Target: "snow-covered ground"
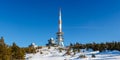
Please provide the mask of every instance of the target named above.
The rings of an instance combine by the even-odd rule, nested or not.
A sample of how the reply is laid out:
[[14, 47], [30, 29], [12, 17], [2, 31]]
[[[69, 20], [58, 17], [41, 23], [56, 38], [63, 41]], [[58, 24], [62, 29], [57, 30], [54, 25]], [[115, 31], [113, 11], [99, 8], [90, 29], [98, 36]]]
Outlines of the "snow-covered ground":
[[[89, 51], [91, 50], [87, 51], [85, 49], [81, 49], [81, 51], [84, 50], [84, 52], [76, 53], [76, 55], [72, 55], [74, 54], [72, 52], [71, 55], [63, 55], [67, 52], [65, 50], [61, 52], [58, 50], [58, 47], [51, 47], [49, 50], [48, 47], [43, 47], [43, 48], [38, 50], [40, 51], [34, 54], [26, 54], [26, 60], [120, 60], [120, 52], [119, 51], [115, 51], [114, 49], [114, 51], [110, 51], [102, 52], [101, 53], [98, 51]], [[85, 58], [79, 58], [80, 55], [84, 55], [87, 57]], [[95, 58], [93, 58], [91, 57], [93, 53], [94, 55], [95, 53]]]

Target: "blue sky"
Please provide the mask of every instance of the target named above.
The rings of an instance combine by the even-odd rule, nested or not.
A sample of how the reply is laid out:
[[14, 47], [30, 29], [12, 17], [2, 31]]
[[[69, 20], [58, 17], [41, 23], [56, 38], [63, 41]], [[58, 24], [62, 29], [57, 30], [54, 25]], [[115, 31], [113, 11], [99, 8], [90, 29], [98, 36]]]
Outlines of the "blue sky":
[[0, 36], [3, 36], [5, 40], [6, 43], [10, 45], [14, 42], [18, 43], [16, 44], [23, 47], [26, 46], [27, 46], [33, 42], [37, 44], [38, 45], [45, 45], [50, 37], [56, 38], [56, 33], [58, 30], [58, 11], [61, 6], [62, 10], [62, 19], [63, 23], [64, 41], [65, 45], [69, 45], [69, 43], [73, 43], [77, 42], [84, 43], [98, 42], [96, 43], [105, 42], [116, 41], [120, 41], [120, 0], [0, 0]]

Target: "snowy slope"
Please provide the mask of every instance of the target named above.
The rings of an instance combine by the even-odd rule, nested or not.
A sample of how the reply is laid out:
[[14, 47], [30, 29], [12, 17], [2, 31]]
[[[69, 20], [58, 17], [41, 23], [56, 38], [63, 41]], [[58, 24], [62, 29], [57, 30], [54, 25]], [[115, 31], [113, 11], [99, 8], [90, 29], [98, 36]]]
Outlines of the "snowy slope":
[[[74, 56], [71, 51], [71, 54], [72, 55], [63, 55], [67, 52], [65, 50], [61, 52], [59, 52], [58, 47], [51, 47], [49, 50], [48, 47], [42, 47], [44, 48], [38, 50], [40, 51], [35, 54], [26, 54], [26, 60], [120, 60], [120, 52], [118, 51], [108, 51], [100, 53], [99, 51], [88, 51], [84, 50], [84, 54], [83, 52], [78, 53], [75, 55]], [[85, 58], [79, 58], [80, 55], [84, 55], [87, 57]], [[90, 57], [93, 55], [91, 54], [95, 54], [96, 57], [94, 58]], [[40, 53], [41, 51], [42, 53], [43, 54]], [[83, 50], [82, 48], [81, 51]]]

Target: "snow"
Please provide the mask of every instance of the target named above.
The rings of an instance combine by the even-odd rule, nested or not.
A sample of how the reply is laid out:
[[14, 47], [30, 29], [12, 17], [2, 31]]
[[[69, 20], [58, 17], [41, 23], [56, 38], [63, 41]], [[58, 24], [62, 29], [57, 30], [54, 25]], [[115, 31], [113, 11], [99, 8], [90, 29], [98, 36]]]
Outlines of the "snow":
[[[26, 60], [120, 60], [120, 52], [115, 50], [113, 51], [107, 51], [103, 52], [95, 51], [88, 51], [84, 49], [81, 49], [81, 52], [77, 53], [75, 54], [77, 55], [73, 55], [72, 51], [71, 54], [72, 55], [63, 55], [67, 52], [65, 50], [61, 52], [59, 52], [58, 47], [51, 47], [49, 50], [48, 47], [43, 47], [43, 48], [38, 50], [40, 51], [34, 54], [26, 54], [26, 58], [25, 56]], [[80, 55], [84, 55], [87, 57], [85, 58], [79, 58]], [[94, 58], [90, 57], [93, 55], [91, 54], [95, 54], [96, 57]], [[41, 55], [40, 52], [43, 52]]]

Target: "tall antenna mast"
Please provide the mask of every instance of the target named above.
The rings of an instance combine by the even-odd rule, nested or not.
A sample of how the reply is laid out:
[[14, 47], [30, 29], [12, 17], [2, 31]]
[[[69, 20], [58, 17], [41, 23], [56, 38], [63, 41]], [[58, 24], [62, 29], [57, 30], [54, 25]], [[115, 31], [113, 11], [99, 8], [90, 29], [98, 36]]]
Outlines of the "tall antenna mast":
[[59, 10], [59, 16], [58, 27], [57, 38], [58, 42], [58, 46], [64, 47], [63, 41], [63, 37], [62, 26], [62, 19], [61, 8]]

